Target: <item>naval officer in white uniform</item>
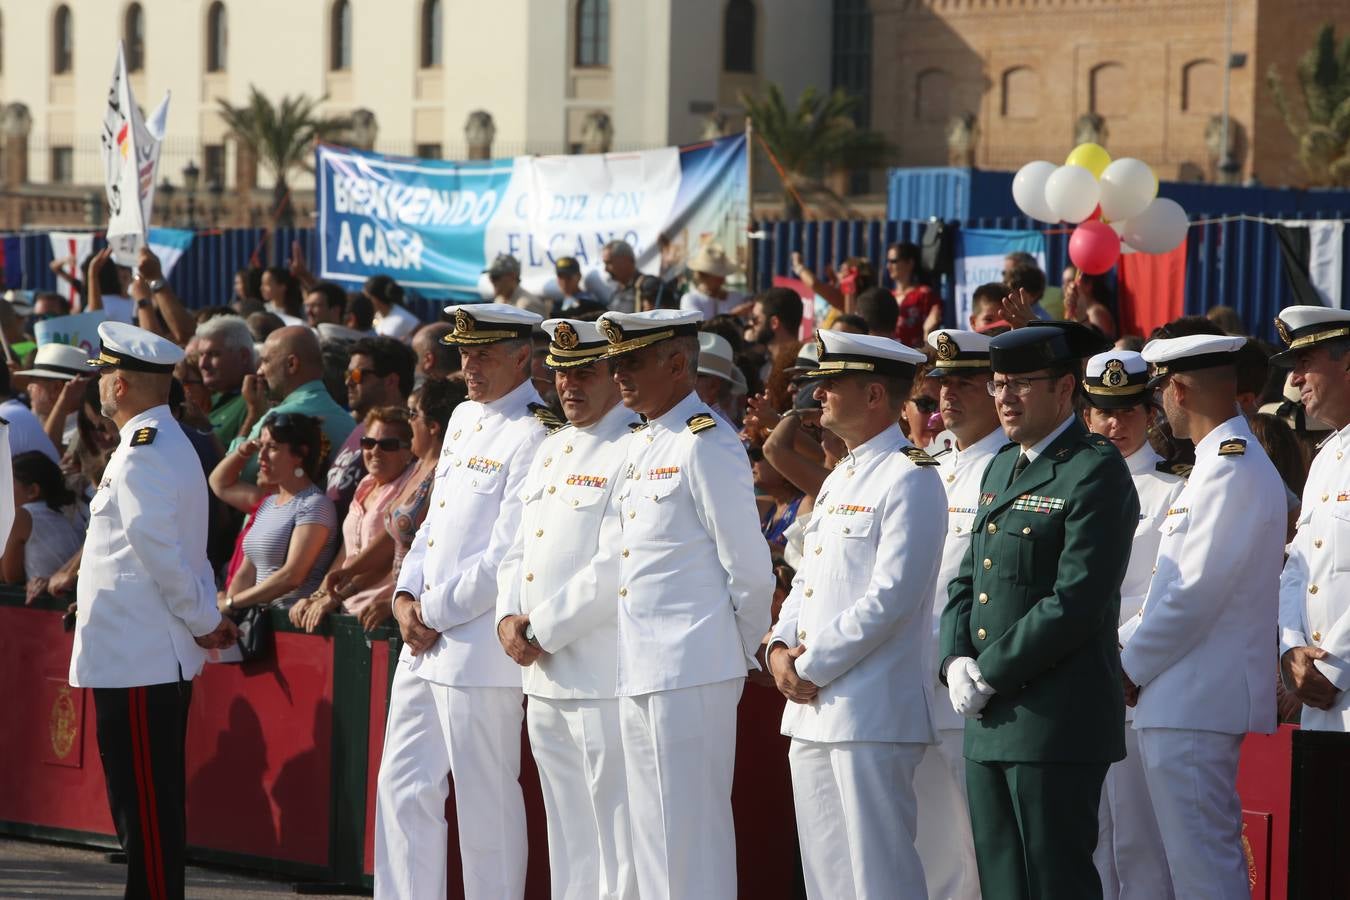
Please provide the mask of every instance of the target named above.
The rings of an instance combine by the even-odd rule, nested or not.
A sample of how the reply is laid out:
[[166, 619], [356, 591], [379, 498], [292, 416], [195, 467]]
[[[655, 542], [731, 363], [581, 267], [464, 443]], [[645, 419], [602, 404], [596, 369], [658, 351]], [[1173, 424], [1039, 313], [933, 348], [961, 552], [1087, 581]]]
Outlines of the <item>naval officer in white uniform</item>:
[[609, 343], [623, 403], [647, 421], [626, 440], [625, 479], [614, 497], [623, 530], [621, 543], [607, 550], [618, 567], [618, 654], [617, 679], [637, 882], [642, 900], [733, 900], [737, 895], [735, 842], [730, 801], [735, 752], [736, 710], [747, 671], [757, 668], [756, 654], [768, 629], [774, 581], [767, 544], [760, 531], [748, 459], [740, 440], [695, 393], [700, 313], [657, 310], [641, 313], [606, 312], [598, 322]]
[[207, 650], [233, 645], [236, 626], [217, 611], [215, 582], [206, 555], [208, 493], [205, 477], [195, 460], [193, 448], [167, 405], [174, 365], [184, 357], [181, 347], [130, 324], [103, 322], [98, 329], [102, 350], [89, 364], [98, 368], [101, 411], [119, 427], [119, 441], [92, 502], [77, 590], [76, 627], [69, 676], [71, 686], [93, 688], [98, 743], [113, 821], [127, 858], [126, 897], [183, 898], [185, 856], [185, 740], [192, 679], [202, 670]]
[[[1085, 420], [1089, 430], [1112, 441], [1126, 461], [1139, 499], [1140, 514], [1122, 587], [1119, 618], [1121, 647], [1125, 646], [1139, 622], [1162, 535], [1161, 528], [1182, 489], [1191, 466], [1166, 463], [1148, 443], [1148, 433], [1154, 417], [1147, 364], [1139, 353], [1112, 349], [1088, 359], [1084, 378]], [[1133, 720], [1134, 708], [1126, 707], [1125, 758], [1111, 765], [1103, 785], [1098, 844], [1094, 857], [1107, 900], [1170, 900], [1173, 892], [1162, 843], [1149, 795], [1135, 733], [1127, 724]]]
[[[933, 454], [947, 497], [947, 522], [936, 588], [933, 596], [931, 654], [935, 657], [939, 643], [941, 614], [948, 602], [948, 585], [957, 575], [968, 546], [980, 496], [981, 481], [990, 461], [1008, 442], [986, 385], [992, 377], [988, 336], [968, 331], [944, 329], [930, 333], [928, 340], [936, 358], [928, 374], [939, 386], [939, 414], [955, 443]], [[964, 720], [946, 700], [947, 689], [935, 676], [930, 679], [936, 702], [932, 703], [938, 742], [927, 750], [914, 779], [918, 811], [918, 835], [916, 843], [927, 881], [930, 900], [978, 900], [980, 892], [965, 786]], [[934, 658], [927, 671], [937, 673], [937, 662]]]
[[1308, 415], [1329, 424], [1335, 431], [1323, 441], [1312, 464], [1304, 490], [1296, 535], [1289, 547], [1280, 587], [1280, 638], [1281, 668], [1286, 684], [1304, 703], [1299, 727], [1306, 730], [1350, 732], [1350, 580], [1350, 453], [1350, 311], [1310, 306], [1296, 306], [1283, 309], [1276, 323], [1289, 348], [1271, 361], [1292, 368], [1292, 383], [1300, 390]]
[[637, 897], [630, 841], [616, 677], [617, 629], [617, 565], [595, 566], [601, 547], [612, 547], [623, 537], [618, 512], [610, 503], [615, 487], [624, 481], [625, 439], [641, 419], [622, 405], [606, 356], [610, 345], [593, 322], [551, 318], [541, 326], [552, 338], [544, 362], [554, 373], [557, 393], [568, 423], [544, 439], [524, 482], [521, 525], [500, 569], [497, 609], [498, 636], [507, 655], [522, 665], [530, 746], [539, 771], [548, 828], [550, 875], [554, 900], [604, 900]]
[[524, 478], [548, 427], [561, 423], [542, 404], [531, 382], [532, 331], [542, 318], [516, 307], [493, 303], [446, 307], [455, 327], [441, 340], [459, 347], [469, 398], [451, 414], [426, 516], [402, 565], [392, 602], [405, 644], [394, 678], [377, 790], [375, 896], [392, 900], [436, 900], [446, 893], [447, 833], [444, 809], [452, 774], [465, 900], [521, 898], [524, 890], [527, 847], [523, 798], [518, 780], [523, 702], [520, 670], [502, 651], [496, 635], [497, 572], [518, 529]]
[[923, 868], [915, 849], [916, 811], [913, 783], [915, 769], [935, 737], [926, 665], [932, 660], [931, 608], [941, 557], [947, 502], [934, 459], [905, 439], [896, 423], [924, 354], [886, 337], [818, 331], [819, 367], [805, 376], [818, 384], [814, 395], [823, 402], [821, 424], [842, 439], [850, 452], [823, 482], [805, 537], [804, 557], [770, 638], [768, 665], [787, 701], [781, 730], [792, 739], [789, 754], [806, 889], [811, 900], [885, 897], [927, 899]]
[[1120, 656], [1128, 703], [1138, 697], [1133, 725], [1176, 896], [1247, 900], [1250, 894], [1241, 838], [1241, 807], [1235, 783], [1241, 745], [1247, 731], [1270, 733], [1275, 729], [1275, 660], [1270, 648], [1277, 636], [1278, 596], [1287, 508], [1283, 482], [1236, 406], [1236, 361], [1244, 337], [1195, 335], [1149, 342], [1143, 352], [1175, 435], [1195, 441], [1195, 466], [1165, 520], [1154, 573], [1139, 623]]

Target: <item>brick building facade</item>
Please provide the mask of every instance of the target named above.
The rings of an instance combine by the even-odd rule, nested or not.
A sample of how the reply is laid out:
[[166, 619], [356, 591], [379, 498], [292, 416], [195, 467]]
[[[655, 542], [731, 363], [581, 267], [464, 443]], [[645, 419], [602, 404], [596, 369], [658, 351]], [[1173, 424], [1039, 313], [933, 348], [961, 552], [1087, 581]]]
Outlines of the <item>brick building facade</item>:
[[1214, 180], [1222, 146], [1218, 121], [1223, 108], [1225, 17], [1231, 4], [1231, 50], [1246, 57], [1229, 73], [1230, 149], [1244, 180], [1254, 175], [1267, 185], [1300, 185], [1304, 177], [1290, 136], [1264, 82], [1271, 64], [1277, 65], [1292, 103], [1302, 105], [1294, 69], [1324, 22], [1336, 24], [1338, 38], [1350, 36], [1350, 0], [871, 0], [872, 64], [868, 103], [871, 126], [885, 133], [900, 149], [900, 166], [973, 164], [986, 169], [1014, 169], [1032, 159], [1062, 160], [1078, 138], [1100, 132], [1113, 156], [1135, 156], [1151, 163], [1163, 179]]

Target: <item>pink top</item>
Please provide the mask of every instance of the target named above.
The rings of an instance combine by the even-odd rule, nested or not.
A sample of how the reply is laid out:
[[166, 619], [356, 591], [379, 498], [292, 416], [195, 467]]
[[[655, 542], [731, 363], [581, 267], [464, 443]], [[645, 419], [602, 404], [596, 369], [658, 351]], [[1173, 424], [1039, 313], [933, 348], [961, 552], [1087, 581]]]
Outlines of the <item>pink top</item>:
[[[372, 475], [366, 475], [358, 485], [342, 527], [345, 560], [350, 560], [373, 542], [385, 534], [384, 520], [388, 507], [403, 488], [408, 478], [418, 468], [415, 459], [399, 477], [384, 485], [378, 484]], [[393, 586], [393, 575], [391, 571], [379, 583], [354, 594], [343, 601], [343, 611], [353, 614], [359, 613], [378, 597], [391, 591]]]

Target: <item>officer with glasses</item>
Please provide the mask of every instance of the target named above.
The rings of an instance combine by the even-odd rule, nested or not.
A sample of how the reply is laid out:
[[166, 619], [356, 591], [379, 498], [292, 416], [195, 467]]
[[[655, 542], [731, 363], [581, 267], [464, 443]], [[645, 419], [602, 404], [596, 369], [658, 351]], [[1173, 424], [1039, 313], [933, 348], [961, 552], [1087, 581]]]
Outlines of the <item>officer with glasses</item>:
[[964, 748], [969, 807], [982, 893], [985, 900], [1083, 900], [1104, 895], [1092, 858], [1097, 839], [1099, 797], [1108, 765], [1123, 757], [1124, 701], [1116, 634], [1121, 585], [1140, 508], [1128, 470], [1117, 448], [1106, 438], [1090, 434], [1074, 411], [1084, 351], [1094, 341], [1071, 327], [1015, 329], [991, 340], [989, 391], [1010, 444], [995, 457], [983, 477], [969, 550], [951, 587], [941, 623], [940, 672], [954, 709], [966, 718]]

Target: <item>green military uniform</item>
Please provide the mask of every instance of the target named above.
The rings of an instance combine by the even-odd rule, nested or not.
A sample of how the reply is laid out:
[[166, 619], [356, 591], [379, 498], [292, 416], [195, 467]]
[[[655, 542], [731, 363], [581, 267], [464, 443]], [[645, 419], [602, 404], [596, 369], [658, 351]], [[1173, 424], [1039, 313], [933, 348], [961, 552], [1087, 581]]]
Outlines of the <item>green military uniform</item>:
[[1124, 704], [1117, 639], [1119, 590], [1128, 561], [1140, 506], [1128, 470], [1115, 447], [1075, 420], [1013, 480], [1013, 470], [1022, 450], [1010, 443], [991, 463], [985, 475], [970, 550], [952, 585], [941, 623], [941, 659], [974, 657], [985, 681], [996, 690], [978, 719], [967, 719], [964, 742], [970, 812], [984, 900], [1086, 900], [1103, 896], [1093, 863], [1101, 786], [1109, 764], [1124, 757]]

